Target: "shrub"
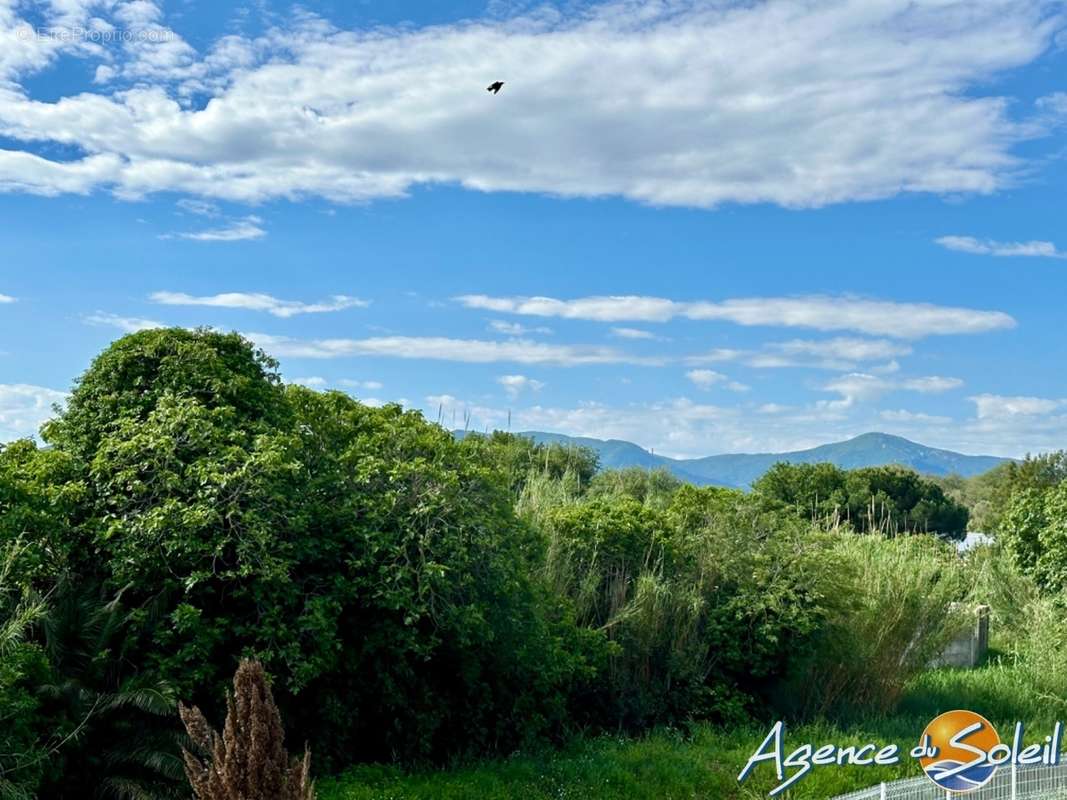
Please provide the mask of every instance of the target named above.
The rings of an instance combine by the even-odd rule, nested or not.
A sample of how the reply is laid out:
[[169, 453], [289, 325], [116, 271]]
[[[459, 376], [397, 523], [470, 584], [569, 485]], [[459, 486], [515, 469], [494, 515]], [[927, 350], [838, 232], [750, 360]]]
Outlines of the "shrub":
[[587, 496], [609, 499], [619, 497], [629, 497], [653, 508], [664, 509], [669, 505], [674, 494], [682, 485], [682, 481], [665, 468], [649, 469], [638, 467], [631, 467], [626, 469], [608, 470], [597, 474], [590, 483]]
[[598, 457], [595, 451], [588, 448], [554, 442], [536, 443], [525, 435], [495, 431], [487, 435], [471, 433], [462, 436], [462, 449], [490, 467], [509, 487], [514, 497], [518, 498], [531, 478], [543, 477], [557, 482], [567, 476], [574, 481], [578, 491], [583, 491], [589, 484], [598, 468]]
[[959, 630], [965, 612], [954, 604], [969, 598], [969, 577], [965, 566], [951, 546], [927, 536], [887, 538], [840, 533], [828, 554], [837, 562], [837, 593], [841, 601], [803, 667], [794, 675], [785, 694], [794, 710], [809, 714], [843, 713], [858, 709], [887, 713], [896, 706], [908, 681], [925, 669]]
[[806, 520], [769, 506], [761, 496], [727, 489], [683, 487], [676, 494], [668, 512], [679, 532], [680, 546], [686, 554], [688, 575], [683, 579], [700, 593], [703, 616], [699, 636], [704, 654], [703, 671], [709, 717], [722, 717], [724, 707], [742, 707], [749, 713], [759, 713], [771, 693], [796, 662], [805, 659], [841, 600], [838, 592], [841, 564], [832, 547], [833, 537], [814, 529]]
[[79, 579], [105, 594], [120, 591], [130, 612], [118, 653], [143, 681], [166, 683], [207, 709], [218, 708], [232, 667], [243, 656], [256, 656], [278, 677], [278, 701], [295, 733], [310, 740], [323, 766], [367, 758], [429, 758], [514, 746], [532, 737], [561, 734], [566, 727], [572, 688], [590, 677], [602, 649], [594, 636], [573, 626], [566, 607], [531, 580], [542, 542], [513, 512], [513, 500], [492, 459], [400, 407], [368, 408], [344, 395], [280, 386], [271, 360], [235, 335], [174, 330], [145, 332], [122, 338], [95, 360], [75, 388], [67, 411], [46, 429], [57, 450], [81, 465], [66, 486], [84, 486], [77, 523], [67, 537], [77, 543]]
[[658, 722], [678, 722], [693, 718], [738, 721], [804, 650], [827, 616], [825, 587], [832, 564], [823, 558], [825, 539], [793, 516], [763, 509], [759, 500], [731, 490], [685, 486], [676, 490], [666, 511], [658, 511], [628, 497], [601, 498], [567, 505], [544, 515], [548, 546], [547, 572], [556, 592], [572, 600], [579, 624], [601, 632], [615, 647], [606, 679], [593, 694], [592, 703], [605, 724], [635, 728]]

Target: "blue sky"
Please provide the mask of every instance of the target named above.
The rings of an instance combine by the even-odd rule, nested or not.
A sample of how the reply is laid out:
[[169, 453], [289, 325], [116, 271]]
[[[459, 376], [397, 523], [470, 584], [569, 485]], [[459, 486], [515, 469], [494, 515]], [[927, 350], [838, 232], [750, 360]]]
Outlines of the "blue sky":
[[[286, 380], [346, 391], [370, 403], [399, 401], [447, 424], [544, 430], [630, 440], [670, 455], [793, 449], [878, 429], [961, 451], [1014, 455], [1067, 446], [1063, 302], [1067, 295], [1067, 239], [1062, 208], [1067, 175], [1067, 3], [1042, 0], [881, 0], [556, 3], [403, 0], [282, 4], [135, 0], [0, 1], [0, 440], [31, 435], [97, 352], [122, 333], [156, 325], [206, 325], [243, 332], [280, 359]], [[484, 91], [496, 79], [507, 81], [499, 96]]]

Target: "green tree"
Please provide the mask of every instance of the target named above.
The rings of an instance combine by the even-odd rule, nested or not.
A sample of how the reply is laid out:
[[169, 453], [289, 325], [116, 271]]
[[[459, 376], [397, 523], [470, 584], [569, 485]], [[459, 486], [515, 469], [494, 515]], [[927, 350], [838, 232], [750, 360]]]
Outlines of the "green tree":
[[754, 484], [754, 491], [771, 501], [825, 527], [848, 525], [860, 532], [895, 535], [899, 533], [934, 533], [959, 540], [966, 532], [969, 515], [966, 506], [947, 496], [940, 486], [911, 470], [894, 466], [842, 470], [831, 464], [794, 464], [778, 463]]
[[205, 709], [220, 706], [229, 674], [242, 656], [258, 657], [277, 678], [278, 699], [298, 739], [310, 739], [325, 766], [370, 757], [424, 757], [510, 746], [529, 737], [560, 732], [566, 724], [571, 687], [591, 676], [596, 642], [568, 621], [568, 610], [531, 579], [541, 540], [513, 514], [512, 497], [494, 459], [399, 406], [371, 409], [343, 395], [280, 385], [273, 361], [235, 334], [165, 329], [129, 335], [101, 354], [76, 385], [67, 410], [45, 429], [50, 442], [79, 466], [73, 485], [85, 489], [72, 539], [78, 541], [80, 579], [112, 595], [120, 591], [129, 613], [119, 651], [141, 681], [165, 684]]

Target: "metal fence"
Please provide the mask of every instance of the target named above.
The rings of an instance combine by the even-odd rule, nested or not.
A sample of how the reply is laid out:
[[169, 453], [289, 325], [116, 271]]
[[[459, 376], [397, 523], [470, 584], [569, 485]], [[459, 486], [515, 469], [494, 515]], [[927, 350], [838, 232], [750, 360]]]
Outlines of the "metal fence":
[[1003, 766], [999, 768], [990, 782], [980, 789], [965, 794], [949, 792], [937, 787], [925, 777], [906, 779], [838, 796], [832, 800], [956, 800], [1050, 800], [1067, 800], [1067, 764], [1055, 766], [1025, 766], [1019, 767]]

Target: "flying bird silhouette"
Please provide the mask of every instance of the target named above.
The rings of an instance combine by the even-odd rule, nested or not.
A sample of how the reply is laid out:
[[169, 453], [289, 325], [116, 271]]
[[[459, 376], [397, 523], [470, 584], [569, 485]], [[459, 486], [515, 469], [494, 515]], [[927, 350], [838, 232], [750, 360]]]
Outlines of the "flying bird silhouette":
[[496, 81], [487, 87], [487, 91], [493, 93], [494, 95], [498, 94], [504, 85], [504, 81]]

